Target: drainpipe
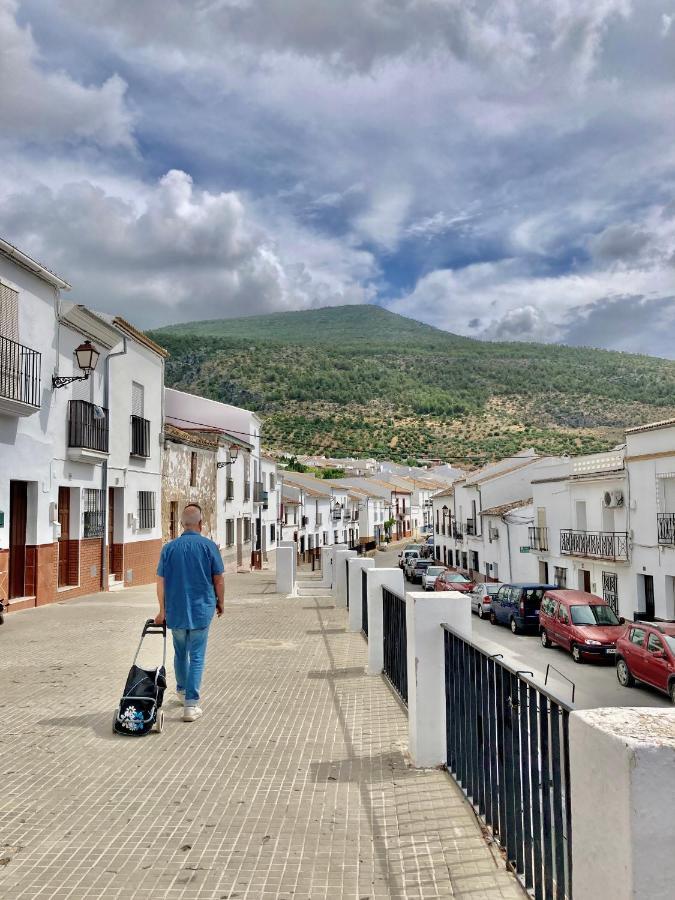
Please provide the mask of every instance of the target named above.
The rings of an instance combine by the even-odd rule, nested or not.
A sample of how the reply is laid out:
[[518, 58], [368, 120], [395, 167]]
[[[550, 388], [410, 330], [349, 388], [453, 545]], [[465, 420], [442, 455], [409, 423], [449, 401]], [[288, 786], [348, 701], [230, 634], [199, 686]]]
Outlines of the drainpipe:
[[[108, 462], [106, 458], [102, 465], [103, 519], [103, 530], [101, 560], [101, 590], [105, 592], [108, 576], [108, 545], [107, 541], [108, 537]], [[125, 355], [127, 351], [127, 338], [123, 335], [123, 349], [107, 355], [105, 360], [104, 377], [104, 408], [108, 409], [110, 416], [110, 360], [114, 357]]]
[[505, 523], [507, 532], [507, 546], [509, 569], [509, 579], [508, 577], [509, 584], [512, 580], [512, 558], [511, 553], [510, 532], [509, 523], [503, 515], [501, 520]]

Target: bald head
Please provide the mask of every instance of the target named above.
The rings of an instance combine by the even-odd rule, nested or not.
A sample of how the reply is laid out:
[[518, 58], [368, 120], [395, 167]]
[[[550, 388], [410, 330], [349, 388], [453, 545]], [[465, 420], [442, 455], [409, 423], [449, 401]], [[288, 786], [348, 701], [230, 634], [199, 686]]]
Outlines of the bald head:
[[188, 504], [184, 509], [181, 518], [181, 524], [185, 530], [200, 530], [202, 521], [202, 515], [201, 508], [195, 504]]

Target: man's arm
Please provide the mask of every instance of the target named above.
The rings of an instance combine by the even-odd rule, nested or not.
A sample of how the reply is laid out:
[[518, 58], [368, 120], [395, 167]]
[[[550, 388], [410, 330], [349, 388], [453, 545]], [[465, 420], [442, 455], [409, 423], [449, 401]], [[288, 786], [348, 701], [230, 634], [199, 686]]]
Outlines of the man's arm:
[[157, 596], [159, 607], [159, 611], [155, 618], [155, 624], [163, 624], [165, 620], [165, 609], [164, 586], [164, 578], [158, 575], [156, 583], [157, 591]]
[[225, 582], [223, 573], [213, 574], [213, 584], [216, 595], [216, 609], [218, 617], [222, 616], [224, 609], [224, 584]]

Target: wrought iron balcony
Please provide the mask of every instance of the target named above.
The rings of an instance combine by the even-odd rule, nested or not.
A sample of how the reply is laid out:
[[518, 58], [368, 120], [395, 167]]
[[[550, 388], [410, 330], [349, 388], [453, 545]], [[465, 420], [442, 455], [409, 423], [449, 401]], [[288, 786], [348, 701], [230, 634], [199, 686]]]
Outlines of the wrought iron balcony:
[[131, 415], [131, 455], [139, 457], [150, 458], [150, 421], [139, 416]]
[[461, 530], [455, 525], [453, 525], [452, 530], [452, 535], [454, 539], [461, 541], [464, 536]]
[[0, 335], [0, 410], [18, 415], [28, 415], [40, 408], [41, 369], [41, 353]]
[[83, 449], [107, 454], [109, 447], [109, 419], [108, 410], [97, 406], [89, 402], [80, 400], [70, 400], [69, 405], [69, 447]]
[[538, 551], [548, 551], [548, 527], [541, 527], [531, 526], [528, 528], [529, 540], [529, 548]]
[[334, 522], [341, 521], [342, 517], [342, 508], [335, 507], [332, 512], [332, 518]]
[[659, 544], [675, 545], [675, 513], [663, 513], [657, 515], [658, 539]]
[[566, 555], [614, 560], [628, 560], [629, 548], [629, 537], [627, 532], [582, 531], [567, 529], [560, 532], [560, 549], [561, 555]]

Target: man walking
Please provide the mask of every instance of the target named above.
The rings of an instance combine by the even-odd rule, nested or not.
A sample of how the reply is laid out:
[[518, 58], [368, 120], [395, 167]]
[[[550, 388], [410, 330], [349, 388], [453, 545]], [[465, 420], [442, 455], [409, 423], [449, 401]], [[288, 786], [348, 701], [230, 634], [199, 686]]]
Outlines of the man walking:
[[184, 509], [180, 520], [184, 530], [181, 536], [166, 544], [162, 550], [157, 571], [157, 594], [160, 610], [155, 619], [156, 624], [164, 623], [171, 629], [175, 654], [174, 661], [178, 697], [184, 704], [183, 721], [193, 722], [203, 714], [198, 704], [209, 629], [214, 613], [220, 617], [224, 609], [224, 567], [218, 548], [214, 542], [202, 535], [202, 511], [198, 504], [190, 503]]

